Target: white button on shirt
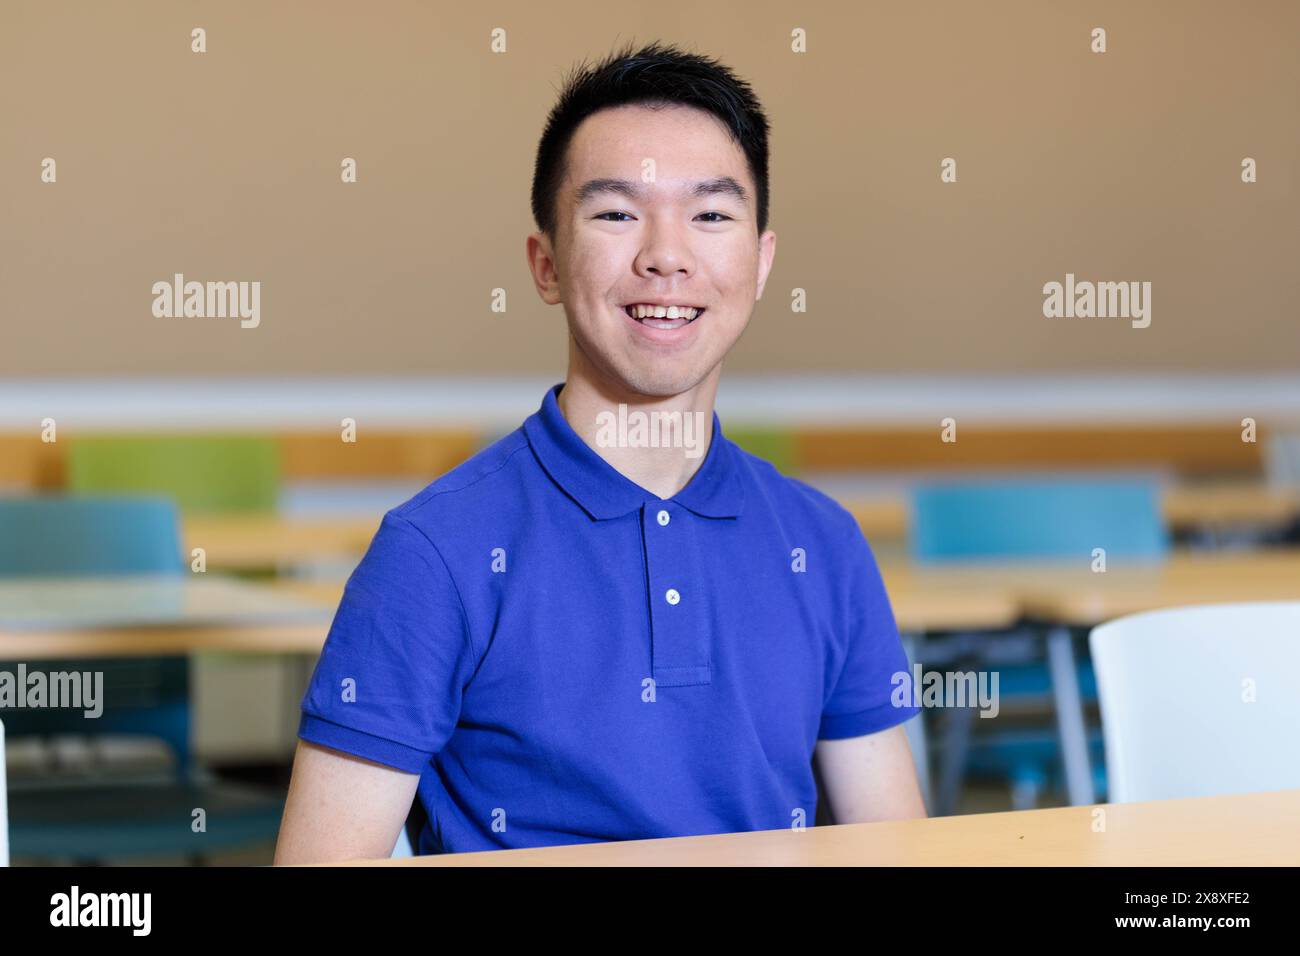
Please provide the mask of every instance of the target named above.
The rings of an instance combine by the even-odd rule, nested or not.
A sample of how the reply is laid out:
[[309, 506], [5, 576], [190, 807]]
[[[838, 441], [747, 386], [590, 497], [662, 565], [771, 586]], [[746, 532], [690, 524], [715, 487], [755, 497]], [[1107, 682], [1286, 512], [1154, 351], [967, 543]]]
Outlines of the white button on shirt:
[[657, 521], [660, 526], [665, 526], [669, 524], [670, 520], [670, 514], [665, 510], [659, 510], [657, 516]]
[[668, 589], [665, 595], [667, 602], [671, 605], [677, 605], [680, 600], [680, 593], [675, 589]]

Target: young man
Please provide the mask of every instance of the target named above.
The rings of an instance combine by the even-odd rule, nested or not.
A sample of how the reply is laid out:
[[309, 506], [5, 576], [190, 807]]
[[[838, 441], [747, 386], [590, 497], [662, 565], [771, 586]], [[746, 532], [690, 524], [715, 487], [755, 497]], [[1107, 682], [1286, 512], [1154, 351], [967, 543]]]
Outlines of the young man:
[[712, 409], [724, 357], [744, 331], [769, 274], [777, 237], [768, 229], [768, 123], [750, 87], [713, 60], [654, 43], [574, 73], [552, 112], [538, 150], [532, 199], [539, 231], [527, 239], [528, 264], [542, 300], [563, 306], [570, 334], [568, 374], [520, 428], [389, 512], [348, 584], [302, 707], [301, 737], [276, 857], [282, 863], [389, 856], [417, 793], [429, 817], [416, 852], [450, 852], [794, 827], [812, 823], [818, 796], [811, 764], [815, 752], [835, 823], [925, 815], [902, 722], [917, 712], [891, 702], [892, 675], [908, 670], [889, 604], [870, 550], [853, 518], [840, 505], [728, 442]]

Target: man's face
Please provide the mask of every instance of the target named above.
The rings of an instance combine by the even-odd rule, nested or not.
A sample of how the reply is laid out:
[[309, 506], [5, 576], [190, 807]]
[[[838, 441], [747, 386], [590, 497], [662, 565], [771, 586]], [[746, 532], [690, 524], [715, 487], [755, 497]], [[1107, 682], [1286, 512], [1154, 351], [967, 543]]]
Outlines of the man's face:
[[[755, 186], [743, 153], [720, 122], [704, 111], [678, 106], [661, 108], [633, 105], [603, 110], [587, 118], [577, 129], [567, 152], [566, 174], [557, 197], [557, 232], [550, 270], [533, 250], [550, 248], [544, 236], [529, 245], [535, 276], [545, 302], [562, 302], [576, 346], [596, 372], [633, 393], [656, 397], [678, 396], [712, 374], [744, 330], [770, 270], [775, 244], [773, 232], [758, 236]], [[678, 316], [639, 318], [635, 305], [681, 306]], [[692, 320], [687, 308], [704, 310]]]

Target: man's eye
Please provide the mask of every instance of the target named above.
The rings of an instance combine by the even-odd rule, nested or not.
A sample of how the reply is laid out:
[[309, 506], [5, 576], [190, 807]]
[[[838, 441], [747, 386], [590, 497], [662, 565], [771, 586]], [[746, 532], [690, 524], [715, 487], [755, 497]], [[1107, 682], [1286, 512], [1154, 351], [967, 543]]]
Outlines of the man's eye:
[[631, 217], [628, 214], [618, 211], [608, 212], [599, 214], [594, 218], [599, 219], [605, 219], [608, 221], [625, 221], [623, 220], [617, 220], [607, 219], [605, 217], [616, 216], [626, 216], [630, 220]]
[[715, 222], [728, 221], [733, 218], [723, 213], [715, 212], [707, 212], [699, 215], [703, 216], [716, 216], [721, 218], [705, 220], [709, 222]]

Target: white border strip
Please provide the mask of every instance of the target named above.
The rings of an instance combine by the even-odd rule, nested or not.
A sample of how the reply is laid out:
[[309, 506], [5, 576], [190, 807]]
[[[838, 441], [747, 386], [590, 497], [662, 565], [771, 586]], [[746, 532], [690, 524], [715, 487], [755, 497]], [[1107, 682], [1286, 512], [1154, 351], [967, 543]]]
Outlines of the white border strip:
[[[936, 425], [945, 417], [982, 424], [1193, 423], [1235, 425], [1249, 415], [1262, 426], [1300, 427], [1300, 373], [1245, 376], [1183, 375], [1104, 376], [1036, 375], [986, 377], [877, 375], [848, 377], [838, 375], [758, 376], [724, 375], [716, 406], [724, 424], [823, 425]], [[63, 430], [335, 430], [343, 417], [355, 418], [360, 427], [464, 426], [494, 433], [512, 429], [538, 408], [545, 390], [561, 378], [554, 378], [258, 379], [10, 379], [0, 383], [0, 431], [37, 429], [42, 419], [52, 416]]]

